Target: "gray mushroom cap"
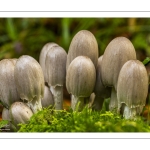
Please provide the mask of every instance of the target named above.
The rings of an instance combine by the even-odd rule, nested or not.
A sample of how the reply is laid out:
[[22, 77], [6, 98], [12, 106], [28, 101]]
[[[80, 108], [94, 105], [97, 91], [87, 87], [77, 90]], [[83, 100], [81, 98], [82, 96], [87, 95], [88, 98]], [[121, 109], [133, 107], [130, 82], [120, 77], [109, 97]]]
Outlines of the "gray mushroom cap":
[[44, 78], [41, 66], [39, 64], [35, 59], [30, 56], [26, 55], [20, 56], [16, 64], [15, 69], [15, 78], [17, 89], [20, 95], [20, 97], [22, 100], [31, 101], [36, 98], [37, 99], [41, 99], [43, 97], [44, 93]]
[[117, 88], [117, 83], [118, 77], [120, 70], [126, 61], [127, 62], [128, 60], [132, 60], [136, 59], [136, 53], [133, 45], [130, 40], [124, 37], [118, 37], [114, 39], [109, 43], [104, 52], [102, 63], [101, 72], [102, 70], [102, 81], [105, 86], [114, 86], [116, 91]]
[[45, 72], [48, 84], [50, 86], [56, 87], [57, 86], [63, 86], [65, 82], [66, 74], [66, 64], [67, 54], [65, 50], [61, 47], [56, 45], [57, 46], [54, 46], [50, 49], [49, 50], [47, 53], [45, 63], [45, 68], [46, 68]]
[[71, 62], [68, 68], [66, 78], [66, 87], [69, 93], [75, 96], [80, 97], [89, 97], [93, 91], [95, 83], [96, 77], [96, 72], [95, 67], [93, 63], [90, 58], [83, 56], [78, 56]]
[[13, 126], [14, 125], [18, 130], [19, 128], [17, 125], [20, 123], [27, 123], [30, 119], [30, 118], [33, 114], [33, 112], [31, 110], [25, 103], [21, 102], [16, 102], [12, 104], [10, 108], [10, 114]]
[[43, 47], [40, 53], [39, 60], [39, 62], [43, 71], [44, 77], [45, 82], [47, 82], [46, 76], [44, 75], [46, 75], [45, 72], [46, 71], [45, 64], [46, 56], [48, 51], [54, 46], [59, 46], [57, 44], [53, 42], [48, 42], [50, 43], [46, 43]]
[[90, 31], [86, 30], [82, 30], [78, 32], [73, 38], [70, 45], [68, 53], [67, 60], [66, 68], [68, 69], [69, 66], [73, 59], [77, 57], [78, 56], [86, 56], [90, 58], [94, 64], [94, 65], [96, 69], [98, 58], [98, 44], [95, 37], [94, 36]]
[[54, 105], [54, 101], [52, 93], [49, 88], [50, 87], [45, 86], [44, 92], [44, 96], [41, 101], [43, 107], [47, 107], [51, 105], [52, 107]]
[[9, 109], [8, 109], [4, 107], [2, 113], [2, 120], [7, 120], [8, 122], [9, 123], [5, 126], [5, 130], [10, 131], [8, 132], [12, 132], [16, 130], [16, 128], [12, 123], [12, 121]]
[[2, 120], [6, 120], [11, 121], [9, 110], [10, 109], [8, 109], [4, 107], [2, 113]]
[[[138, 60], [130, 60], [125, 63], [120, 71], [118, 80], [117, 91], [117, 97], [119, 101], [119, 105], [123, 103], [127, 105], [130, 108], [135, 108], [139, 107], [144, 106], [146, 102], [146, 98], [148, 93], [148, 77], [146, 69], [144, 65]], [[139, 110], [141, 110], [140, 108]]]
[[14, 71], [15, 66], [17, 59], [4, 59], [0, 61], [0, 99], [5, 107], [8, 108], [9, 108], [12, 103], [16, 101], [19, 101], [20, 100], [19, 95], [17, 91], [17, 88], [15, 84]]
[[102, 98], [106, 98], [110, 97], [111, 93], [111, 88], [109, 87], [105, 87], [102, 82], [101, 71], [101, 65], [103, 57], [103, 55], [98, 58], [98, 62], [96, 70], [96, 80], [95, 85], [94, 92], [96, 95], [97, 96]]

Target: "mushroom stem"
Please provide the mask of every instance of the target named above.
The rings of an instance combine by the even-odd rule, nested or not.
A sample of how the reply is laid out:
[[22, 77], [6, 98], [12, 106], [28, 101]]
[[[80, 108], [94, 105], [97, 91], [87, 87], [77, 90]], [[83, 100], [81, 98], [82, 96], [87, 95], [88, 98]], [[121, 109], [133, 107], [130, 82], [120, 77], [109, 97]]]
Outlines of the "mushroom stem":
[[37, 97], [33, 97], [35, 98], [33, 100], [28, 102], [27, 104], [31, 109], [33, 112], [34, 113], [36, 113], [42, 109], [41, 99], [37, 99]]
[[118, 106], [117, 93], [114, 87], [112, 87], [111, 96], [109, 106], [109, 110], [112, 111], [116, 111], [114, 112], [118, 111]]
[[136, 108], [129, 108], [128, 106], [124, 106], [123, 118], [124, 117], [126, 119], [131, 119], [135, 118], [136, 114]]
[[141, 114], [142, 111], [144, 106], [134, 107], [136, 108], [129, 108], [125, 103], [122, 108], [123, 113], [123, 117], [126, 119], [132, 119], [136, 118], [136, 116]]
[[55, 110], [62, 110], [63, 108], [63, 86], [54, 86], [56, 87], [52, 86], [50, 87], [50, 91], [51, 91], [54, 98], [54, 102]]
[[85, 105], [85, 102], [84, 99], [85, 101], [84, 97], [78, 97], [74, 95], [71, 95], [71, 107], [73, 110], [74, 111], [81, 111]]

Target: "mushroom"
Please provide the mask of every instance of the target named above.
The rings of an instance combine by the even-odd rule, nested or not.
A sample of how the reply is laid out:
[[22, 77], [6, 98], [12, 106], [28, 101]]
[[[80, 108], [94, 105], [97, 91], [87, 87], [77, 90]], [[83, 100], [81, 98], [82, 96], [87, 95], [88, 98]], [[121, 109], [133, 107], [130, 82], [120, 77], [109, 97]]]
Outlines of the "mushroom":
[[92, 108], [95, 110], [101, 110], [102, 108], [102, 104], [103, 106], [104, 99], [109, 98], [111, 94], [111, 88], [109, 87], [105, 87], [102, 82], [101, 77], [101, 66], [103, 55], [99, 57], [98, 60], [98, 64], [96, 70], [96, 79], [94, 91], [95, 95], [94, 101], [92, 105]]
[[17, 59], [4, 59], [0, 61], [0, 99], [3, 105], [4, 105], [8, 110], [10, 106], [13, 102], [17, 101], [20, 101], [19, 94], [18, 95], [16, 84], [15, 86], [14, 70]]
[[46, 69], [44, 73], [46, 74], [47, 82], [53, 95], [54, 101], [54, 106], [56, 110], [62, 110], [63, 108], [63, 85], [65, 84], [66, 74], [66, 64], [67, 54], [65, 50], [61, 47], [57, 45], [54, 46], [48, 50], [45, 61], [45, 67]]
[[44, 96], [41, 101], [42, 103], [42, 107], [54, 106], [52, 105], [54, 105], [54, 101], [53, 96], [50, 90], [48, 89], [50, 88], [45, 85], [44, 94]]
[[85, 105], [85, 101], [89, 96], [90, 98], [91, 93], [93, 92], [96, 78], [96, 72], [95, 67], [93, 63], [90, 58], [89, 58], [85, 56], [78, 56], [71, 62], [68, 68], [66, 78], [66, 85], [67, 91], [71, 94], [71, 107], [73, 110], [77, 110], [78, 109], [79, 111], [82, 110]]
[[101, 65], [101, 69], [102, 83], [105, 85], [103, 86], [113, 87], [111, 95], [110, 106], [109, 106], [112, 110], [117, 108], [118, 107], [117, 96], [116, 89], [117, 91], [117, 85], [118, 77], [120, 70], [124, 64], [126, 62], [129, 60], [135, 60], [136, 58], [136, 53], [133, 45], [130, 40], [124, 37], [118, 37], [114, 39], [109, 43], [104, 52], [102, 61]]
[[50, 49], [54, 46], [59, 46], [55, 43], [51, 42], [47, 43], [43, 46], [43, 47], [40, 53], [39, 60], [39, 62], [41, 66], [43, 71], [44, 77], [45, 82], [47, 82], [45, 71], [46, 71], [45, 65], [45, 61], [47, 53], [49, 50]]
[[15, 129], [19, 130], [19, 128], [18, 124], [23, 123], [23, 124], [28, 122], [30, 119], [30, 118], [33, 114], [32, 110], [28, 107], [29, 106], [22, 102], [15, 102], [11, 105], [10, 110], [10, 115], [12, 122], [12, 124], [17, 128]]
[[15, 80], [17, 88], [19, 94], [21, 99], [25, 102], [27, 102], [27, 103], [34, 113], [35, 113], [39, 110], [42, 109], [41, 100], [43, 98], [44, 94], [44, 78], [41, 66], [39, 64], [33, 57], [26, 55], [22, 55], [24, 56], [19, 57], [19, 59], [17, 60], [14, 72], [15, 74]]
[[73, 38], [70, 45], [67, 58], [66, 68], [68, 69], [69, 65], [72, 61], [72, 60], [78, 56], [86, 56], [90, 58], [94, 64], [95, 68], [96, 68], [98, 60], [98, 44], [95, 37], [94, 36], [90, 31], [86, 30], [82, 30], [78, 32]]
[[5, 126], [5, 130], [11, 132], [15, 131], [16, 129], [16, 128], [12, 123], [11, 117], [10, 114], [9, 109], [8, 109], [4, 107], [2, 111], [2, 120], [7, 120], [8, 122], [9, 123]]
[[138, 60], [128, 60], [123, 66], [120, 71], [118, 79], [117, 90], [118, 106], [120, 109], [123, 103], [124, 105], [124, 109], [123, 116], [127, 119], [132, 119], [137, 115], [141, 113], [144, 106], [146, 102], [146, 98], [148, 93], [148, 75], [145, 66]]

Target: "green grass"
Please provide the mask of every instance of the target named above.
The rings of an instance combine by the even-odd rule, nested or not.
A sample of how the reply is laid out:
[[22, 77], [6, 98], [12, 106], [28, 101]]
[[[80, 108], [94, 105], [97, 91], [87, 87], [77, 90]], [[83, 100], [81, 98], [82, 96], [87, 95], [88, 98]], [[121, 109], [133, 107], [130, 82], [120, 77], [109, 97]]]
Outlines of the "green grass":
[[73, 112], [71, 109], [67, 111], [66, 110], [58, 111], [53, 110], [55, 109], [48, 108], [40, 111], [36, 114], [33, 115], [30, 120], [27, 124], [20, 124], [20, 130], [17, 132], [150, 132], [150, 127], [140, 116], [135, 120], [126, 120], [121, 116], [108, 111], [102, 111], [101, 112], [95, 111], [91, 110], [93, 109], [84, 108], [83, 111], [79, 112]]

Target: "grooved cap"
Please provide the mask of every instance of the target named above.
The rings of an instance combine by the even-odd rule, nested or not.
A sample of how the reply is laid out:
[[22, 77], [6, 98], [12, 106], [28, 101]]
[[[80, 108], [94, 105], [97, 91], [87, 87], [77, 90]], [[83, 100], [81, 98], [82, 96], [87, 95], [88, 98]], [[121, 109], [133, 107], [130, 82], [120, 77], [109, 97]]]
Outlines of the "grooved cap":
[[67, 60], [66, 68], [68, 69], [69, 64], [73, 61], [72, 60], [78, 56], [85, 56], [89, 57], [92, 61], [95, 67], [96, 68], [98, 60], [98, 44], [95, 37], [94, 36], [90, 31], [86, 30], [82, 30], [78, 32], [73, 38], [70, 45], [68, 53]]
[[16, 84], [15, 86], [14, 70], [17, 59], [4, 59], [0, 61], [0, 99], [5, 107], [8, 108], [9, 108], [12, 103], [16, 101], [19, 101], [20, 97], [19, 99], [19, 93], [18, 95]]
[[125, 63], [120, 71], [120, 73], [118, 79], [117, 92], [117, 96], [120, 104], [121, 103], [125, 103], [129, 108], [133, 108], [141, 106], [144, 106], [146, 102], [146, 98], [148, 93], [148, 75], [145, 66], [138, 60], [130, 60]]
[[120, 70], [126, 61], [127, 62], [129, 60], [135, 60], [136, 58], [136, 53], [133, 45], [130, 40], [124, 37], [118, 37], [114, 39], [109, 43], [104, 52], [103, 57], [101, 69], [102, 73], [102, 81], [105, 86], [114, 86], [116, 91], [117, 88], [117, 85], [118, 77]]
[[66, 82], [66, 87], [69, 93], [76, 96], [81, 97], [89, 97], [93, 91], [95, 83], [96, 77], [96, 71], [93, 63], [90, 58], [83, 56], [78, 56], [73, 60], [69, 66], [67, 71]]
[[15, 78], [17, 89], [20, 95], [20, 98], [23, 100], [31, 101], [36, 97], [37, 99], [41, 99], [43, 97], [44, 93], [44, 78], [41, 66], [39, 64], [33, 57], [26, 55], [24, 55], [18, 58], [15, 68]]

